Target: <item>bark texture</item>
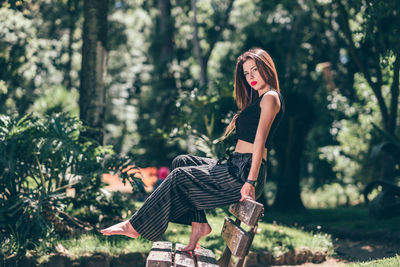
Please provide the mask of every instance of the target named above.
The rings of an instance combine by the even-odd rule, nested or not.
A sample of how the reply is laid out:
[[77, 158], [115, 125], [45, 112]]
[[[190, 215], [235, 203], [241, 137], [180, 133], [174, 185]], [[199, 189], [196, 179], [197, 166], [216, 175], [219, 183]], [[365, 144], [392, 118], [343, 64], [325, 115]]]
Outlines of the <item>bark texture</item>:
[[107, 42], [107, 24], [108, 0], [84, 0], [84, 21], [83, 36], [82, 59], [82, 67], [80, 75], [80, 97], [79, 101], [80, 111], [80, 118], [84, 124], [88, 125], [91, 129], [85, 133], [85, 136], [95, 139], [102, 145], [104, 141], [104, 127], [105, 105], [105, 85], [107, 54], [106, 46]]

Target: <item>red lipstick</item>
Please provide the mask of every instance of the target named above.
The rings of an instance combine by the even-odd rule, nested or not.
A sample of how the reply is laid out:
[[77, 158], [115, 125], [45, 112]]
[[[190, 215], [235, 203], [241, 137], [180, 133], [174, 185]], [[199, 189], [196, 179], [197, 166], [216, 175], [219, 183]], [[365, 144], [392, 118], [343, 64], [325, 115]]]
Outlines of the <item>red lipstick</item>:
[[251, 86], [253, 86], [257, 84], [257, 81], [252, 81], [251, 84]]

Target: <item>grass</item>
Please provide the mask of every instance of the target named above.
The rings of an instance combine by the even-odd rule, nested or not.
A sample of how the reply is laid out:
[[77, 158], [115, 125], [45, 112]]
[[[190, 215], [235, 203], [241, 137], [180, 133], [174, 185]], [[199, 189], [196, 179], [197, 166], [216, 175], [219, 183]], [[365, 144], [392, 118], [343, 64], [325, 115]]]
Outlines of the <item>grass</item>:
[[399, 231], [400, 220], [399, 216], [389, 219], [380, 220], [372, 218], [368, 215], [368, 208], [365, 206], [358, 206], [354, 207], [344, 207], [324, 209], [309, 209], [303, 212], [291, 213], [282, 213], [265, 211], [264, 222], [271, 222], [276, 221], [283, 224], [291, 226], [301, 225], [310, 228], [320, 229], [325, 227], [334, 228], [341, 228], [349, 231], [353, 230], [369, 232], [384, 231]]
[[134, 239], [127, 237], [122, 236], [116, 237], [109, 237], [98, 235], [89, 234], [87, 235], [83, 235], [77, 238], [71, 239], [66, 239], [59, 242], [68, 250], [70, 254], [76, 257], [89, 254], [98, 253], [107, 253], [112, 256], [116, 256], [122, 254], [126, 254], [132, 252], [146, 252], [150, 251], [152, 242], [142, 238]]
[[352, 263], [345, 266], [347, 267], [360, 267], [364, 266], [373, 267], [395, 267], [400, 266], [400, 256], [398, 255], [397, 255], [394, 257], [382, 259], [365, 262]]
[[[148, 253], [151, 248], [151, 242], [143, 238], [133, 239], [125, 236], [111, 237], [107, 237], [102, 235], [90, 234], [85, 234], [72, 238], [55, 240], [53, 243], [54, 247], [62, 245], [68, 252], [68, 254], [71, 259], [75, 259], [86, 256], [92, 255], [96, 253], [105, 253], [111, 256], [116, 256], [133, 252], [139, 252]], [[38, 263], [42, 263], [47, 261], [51, 255], [47, 253], [43, 255], [38, 255]], [[43, 252], [49, 250], [39, 247], [37, 251]], [[45, 244], [44, 246], [49, 246], [49, 244]]]
[[[289, 250], [300, 249], [306, 248], [312, 251], [320, 251], [331, 255], [333, 252], [333, 246], [332, 241], [329, 235], [320, 233], [309, 233], [293, 227], [283, 226], [271, 223], [260, 222], [252, 247], [251, 251], [269, 251], [274, 254], [280, 252], [284, 253]], [[122, 236], [105, 236], [93, 234], [86, 234], [73, 238], [58, 240], [54, 242], [54, 246], [60, 244], [69, 251], [68, 252], [72, 258], [77, 258], [91, 254], [98, 253], [107, 253], [112, 256], [116, 256], [134, 252], [140, 252], [149, 253], [151, 246], [151, 242], [143, 238], [133, 239]], [[223, 225], [224, 219], [227, 215], [227, 209], [218, 209], [207, 215], [208, 220], [213, 230], [208, 236], [200, 241], [201, 246], [213, 250], [218, 259], [221, 255], [225, 244], [221, 236], [221, 230]], [[191, 227], [177, 224], [170, 223], [163, 239], [175, 243], [179, 243], [188, 244]], [[44, 262], [48, 256], [44, 255], [38, 262]]]
[[[327, 252], [330, 256], [333, 252], [333, 246], [331, 238], [328, 234], [320, 233], [312, 233], [303, 231], [297, 228], [262, 222], [260, 222], [258, 228], [258, 232], [255, 237], [252, 246], [252, 251], [269, 251], [275, 253], [279, 251], [284, 253], [284, 252], [298, 248], [307, 248], [312, 251], [322, 251]], [[221, 236], [221, 231], [223, 224], [224, 218], [228, 216], [226, 210], [222, 209], [217, 209], [215, 213], [219, 215], [207, 215], [208, 220], [213, 230], [208, 236], [200, 241], [201, 246], [206, 247], [213, 250], [217, 257], [221, 255], [225, 244]], [[189, 240], [190, 227], [174, 224], [170, 224], [164, 237], [165, 240], [187, 244]]]
[[[305, 249], [323, 252], [329, 256], [334, 254], [331, 236], [323, 232], [328, 228], [344, 229], [348, 231], [354, 231], [371, 232], [384, 230], [388, 232], [397, 231], [400, 224], [400, 217], [384, 220], [377, 220], [369, 217], [367, 207], [359, 206], [357, 207], [349, 207], [325, 209], [309, 209], [303, 212], [295, 213], [281, 213], [269, 211], [265, 212], [264, 221], [259, 223], [258, 232], [252, 245], [252, 252], [268, 251], [274, 254], [290, 250]], [[116, 256], [133, 252], [148, 253], [151, 247], [151, 242], [143, 238], [136, 239], [120, 236], [105, 236], [93, 234], [86, 234], [74, 238], [60, 239], [53, 242], [54, 246], [60, 244], [67, 249], [72, 259], [96, 253], [107, 253], [112, 256]], [[201, 246], [213, 250], [217, 258], [221, 256], [225, 243], [221, 237], [221, 231], [224, 219], [228, 214], [227, 207], [208, 212], [207, 218], [213, 230], [207, 237], [201, 240]], [[178, 224], [170, 223], [163, 239], [175, 243], [188, 244], [191, 227]], [[352, 263], [346, 266], [356, 267], [361, 266], [400, 266], [400, 256], [396, 257], [359, 263]], [[135, 201], [134, 205], [137, 210], [143, 204]], [[312, 233], [303, 229], [316, 229]]]

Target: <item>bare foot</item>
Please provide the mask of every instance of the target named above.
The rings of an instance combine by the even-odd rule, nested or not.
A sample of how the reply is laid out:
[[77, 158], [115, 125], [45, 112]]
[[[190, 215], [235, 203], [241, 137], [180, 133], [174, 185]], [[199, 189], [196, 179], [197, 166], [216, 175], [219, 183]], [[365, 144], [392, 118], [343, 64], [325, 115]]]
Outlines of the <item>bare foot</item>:
[[207, 223], [192, 222], [192, 230], [190, 238], [189, 244], [180, 251], [191, 251], [195, 249], [197, 244], [200, 239], [201, 238], [209, 234], [211, 231], [212, 230], [209, 224]]
[[107, 228], [100, 231], [103, 235], [124, 235], [132, 238], [136, 238], [139, 237], [140, 234], [137, 232], [135, 230], [130, 223], [128, 219], [127, 221], [126, 221], [119, 223]]

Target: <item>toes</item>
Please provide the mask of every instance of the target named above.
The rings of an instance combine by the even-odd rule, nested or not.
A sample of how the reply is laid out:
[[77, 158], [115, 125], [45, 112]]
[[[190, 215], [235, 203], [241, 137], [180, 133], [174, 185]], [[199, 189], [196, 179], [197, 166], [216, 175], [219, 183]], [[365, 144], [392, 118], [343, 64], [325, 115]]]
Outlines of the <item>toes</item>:
[[193, 251], [195, 249], [196, 245], [194, 245], [191, 243], [190, 243], [182, 249], [181, 250], [181, 251], [185, 251], [185, 252], [189, 251]]
[[117, 231], [109, 229], [104, 229], [99, 231], [104, 235], [109, 235], [116, 234], [117, 232]]

